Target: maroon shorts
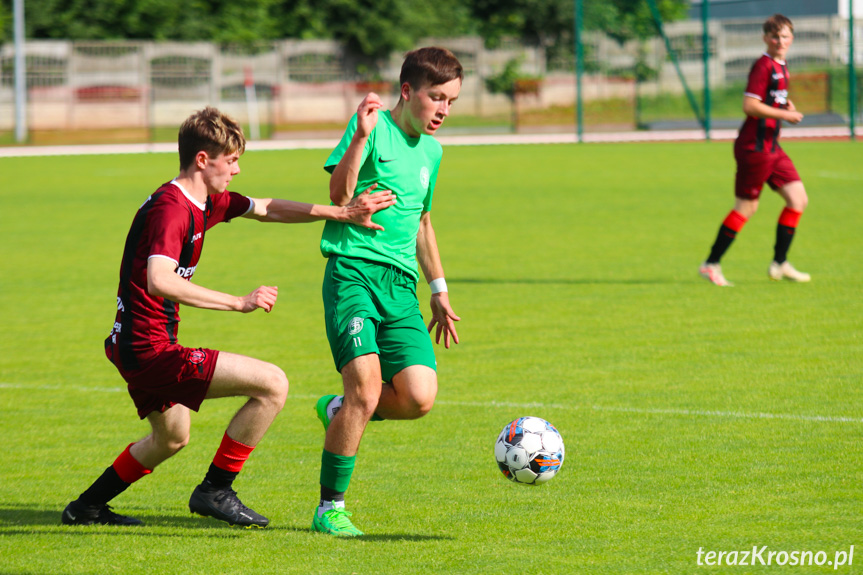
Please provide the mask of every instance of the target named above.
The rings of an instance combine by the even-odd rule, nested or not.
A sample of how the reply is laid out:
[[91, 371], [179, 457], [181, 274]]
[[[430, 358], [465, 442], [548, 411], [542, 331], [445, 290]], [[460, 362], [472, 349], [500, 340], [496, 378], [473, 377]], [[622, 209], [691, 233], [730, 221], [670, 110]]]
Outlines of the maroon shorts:
[[793, 163], [784, 151], [780, 149], [772, 153], [735, 149], [735, 158], [737, 165], [737, 169], [735, 181], [735, 196], [739, 198], [755, 200], [759, 198], [764, 184], [767, 183], [773, 190], [777, 190], [789, 183], [801, 180]]
[[[118, 370], [128, 385], [127, 389], [134, 402], [140, 418], [144, 419], [150, 412], [157, 411], [162, 412], [178, 403], [197, 411], [205, 398], [212, 380], [219, 352], [215, 350], [200, 348], [188, 348], [175, 344], [166, 347], [145, 363], [142, 368], [134, 371], [127, 371], [118, 366]], [[110, 348], [106, 348], [110, 360]]]

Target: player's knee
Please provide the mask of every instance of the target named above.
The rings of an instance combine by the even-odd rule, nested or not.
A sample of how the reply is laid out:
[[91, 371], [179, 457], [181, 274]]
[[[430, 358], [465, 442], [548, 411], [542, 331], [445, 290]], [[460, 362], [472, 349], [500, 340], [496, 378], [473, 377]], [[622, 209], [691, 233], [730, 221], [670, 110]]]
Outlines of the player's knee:
[[287, 377], [282, 369], [272, 364], [268, 364], [267, 374], [266, 372], [268, 395], [267, 399], [275, 405], [280, 410], [283, 408], [287, 398], [289, 387], [289, 382]]
[[432, 374], [421, 381], [417, 381], [407, 387], [407, 392], [405, 395], [403, 404], [407, 411], [405, 417], [411, 419], [417, 419], [422, 417], [429, 413], [434, 405], [436, 397], [437, 387], [436, 377]]
[[166, 458], [174, 455], [183, 449], [189, 442], [190, 438], [189, 434], [169, 434], [162, 437], [157, 437], [157, 443], [162, 453], [164, 454]]
[[185, 436], [187, 437], [173, 441], [169, 444], [169, 449], [172, 455], [177, 453], [187, 446], [189, 442], [189, 436]]
[[434, 404], [434, 400], [421, 402], [417, 401], [412, 401], [408, 406], [408, 410], [405, 414], [405, 419], [418, 419], [428, 414], [431, 410]]
[[376, 410], [380, 399], [380, 390], [376, 390], [370, 389], [365, 392], [361, 391], [350, 396], [346, 396], [343, 402], [343, 407], [349, 406], [356, 410], [358, 410], [367, 421], [372, 417]]
[[796, 211], [803, 212], [808, 204], [808, 197], [802, 182], [794, 182], [782, 190], [782, 194], [788, 208]]
[[414, 419], [417, 419], [422, 417], [429, 413], [433, 407], [436, 395], [436, 389], [429, 389], [419, 394], [414, 394], [411, 398], [410, 408]]
[[378, 395], [365, 394], [359, 397], [359, 407], [361, 408], [364, 418], [368, 420], [373, 416], [378, 406], [380, 396]]

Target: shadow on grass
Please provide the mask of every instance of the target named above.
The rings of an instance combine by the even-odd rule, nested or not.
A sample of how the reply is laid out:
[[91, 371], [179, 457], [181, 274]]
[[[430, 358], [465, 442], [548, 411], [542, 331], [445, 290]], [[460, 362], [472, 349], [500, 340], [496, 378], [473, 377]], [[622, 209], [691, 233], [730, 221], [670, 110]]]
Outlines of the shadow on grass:
[[386, 541], [390, 542], [395, 541], [407, 541], [414, 542], [431, 541], [454, 540], [454, 537], [433, 535], [413, 534], [385, 534], [366, 534], [357, 539], [365, 542], [374, 541]]
[[48, 510], [35, 506], [37, 505], [7, 504], [4, 506], [0, 507], [0, 528], [15, 525], [59, 525], [62, 511], [62, 509], [56, 510]]
[[[133, 532], [137, 535], [163, 535], [149, 532], [148, 528], [188, 529], [198, 531], [200, 536], [227, 537], [238, 537], [247, 531], [259, 531], [259, 529], [247, 529], [240, 527], [234, 527], [214, 519], [195, 515], [147, 514], [140, 508], [115, 509], [116, 512], [139, 518], [144, 522], [144, 526], [68, 526], [61, 523], [62, 508], [50, 509], [31, 504], [8, 504], [0, 507], [0, 535], [29, 534], [43, 532], [77, 534], [87, 535], [96, 533], [124, 534]], [[39, 529], [40, 525], [51, 529]]]
[[[144, 526], [68, 526], [61, 523], [62, 508], [49, 509], [33, 504], [8, 504], [0, 507], [0, 535], [7, 536], [22, 535], [27, 536], [39, 533], [47, 533], [67, 535], [127, 535], [163, 537], [167, 534], [160, 529], [174, 530], [179, 529], [190, 530], [183, 536], [204, 537], [244, 537], [247, 532], [295, 532], [324, 537], [324, 535], [311, 533], [307, 526], [270, 525], [264, 529], [253, 528], [249, 529], [237, 526], [232, 526], [214, 519], [191, 515], [158, 514], [149, 516], [142, 508], [117, 509], [118, 512], [143, 519]], [[363, 541], [408, 541], [415, 542], [445, 540], [451, 540], [453, 537], [408, 533], [376, 533], [365, 535], [359, 539]], [[5, 575], [1, 570], [0, 575]]]
[[[367, 533], [364, 535], [356, 538], [348, 537], [340, 537], [335, 539], [346, 541], [362, 541], [366, 542], [375, 541], [386, 541], [390, 542], [397, 541], [407, 541], [414, 542], [433, 541], [454, 540], [454, 537], [446, 536], [409, 533]], [[308, 527], [291, 526], [278, 528], [282, 530], [304, 533], [308, 533], [313, 536], [323, 538], [328, 536], [324, 534], [311, 532]]]

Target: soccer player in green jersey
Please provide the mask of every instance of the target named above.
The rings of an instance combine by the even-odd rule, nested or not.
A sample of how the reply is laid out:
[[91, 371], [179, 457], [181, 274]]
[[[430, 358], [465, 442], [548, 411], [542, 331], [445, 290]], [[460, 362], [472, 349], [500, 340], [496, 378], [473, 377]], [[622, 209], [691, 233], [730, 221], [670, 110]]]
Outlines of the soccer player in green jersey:
[[[395, 192], [396, 204], [374, 215], [374, 221], [385, 229], [370, 233], [354, 226], [325, 224], [321, 245], [322, 254], [328, 258], [323, 284], [326, 329], [336, 367], [342, 375], [344, 394], [323, 396], [315, 407], [326, 431], [320, 479], [322, 495], [310, 529], [338, 536], [363, 535], [352, 523], [344, 502], [362, 435], [369, 420], [420, 418], [431, 410], [437, 393], [436, 361], [429, 333], [434, 329], [437, 344], [443, 339], [446, 348], [459, 341], [454, 322], [459, 320], [450, 304], [430, 212], [442, 151], [440, 144], [433, 138], [459, 95], [464, 72], [457, 58], [447, 49], [428, 47], [407, 53], [400, 75], [400, 98], [392, 111], [384, 110], [380, 96], [371, 92], [363, 99], [339, 143], [324, 164], [330, 175], [330, 198], [334, 205], [346, 205], [357, 191], [373, 186]], [[426, 327], [416, 295], [417, 262], [430, 286], [432, 319]]]

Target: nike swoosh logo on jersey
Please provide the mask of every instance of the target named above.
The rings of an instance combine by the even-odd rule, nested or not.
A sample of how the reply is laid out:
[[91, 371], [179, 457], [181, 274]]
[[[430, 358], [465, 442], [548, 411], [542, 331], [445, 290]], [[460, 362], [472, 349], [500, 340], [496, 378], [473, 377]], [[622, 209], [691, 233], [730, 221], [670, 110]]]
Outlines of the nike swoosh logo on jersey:
[[388, 163], [396, 160], [398, 158], [387, 159], [381, 158], [380, 157], [378, 161], [381, 163]]

